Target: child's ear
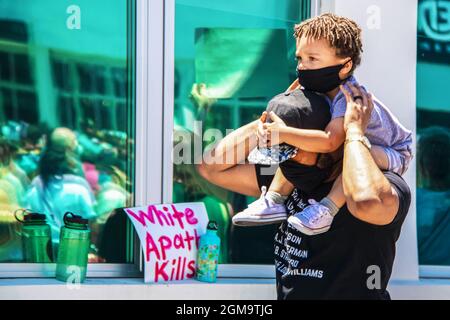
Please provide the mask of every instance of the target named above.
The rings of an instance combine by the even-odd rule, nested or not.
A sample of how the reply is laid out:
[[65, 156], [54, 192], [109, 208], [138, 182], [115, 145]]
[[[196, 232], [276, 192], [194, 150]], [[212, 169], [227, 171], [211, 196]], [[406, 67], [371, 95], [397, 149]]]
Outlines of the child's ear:
[[346, 63], [344, 61], [345, 65], [344, 66], [339, 73], [339, 76], [342, 80], [347, 78], [350, 74], [352, 70], [353, 66], [353, 61], [351, 60]]

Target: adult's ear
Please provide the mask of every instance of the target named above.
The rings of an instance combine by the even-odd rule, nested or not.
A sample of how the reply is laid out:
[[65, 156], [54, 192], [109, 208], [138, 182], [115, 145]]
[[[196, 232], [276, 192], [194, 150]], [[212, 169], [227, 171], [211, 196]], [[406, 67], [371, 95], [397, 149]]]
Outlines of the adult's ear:
[[298, 79], [294, 79], [296, 80], [290, 85], [286, 91], [288, 93], [298, 88], [299, 86], [300, 88], [300, 85]]

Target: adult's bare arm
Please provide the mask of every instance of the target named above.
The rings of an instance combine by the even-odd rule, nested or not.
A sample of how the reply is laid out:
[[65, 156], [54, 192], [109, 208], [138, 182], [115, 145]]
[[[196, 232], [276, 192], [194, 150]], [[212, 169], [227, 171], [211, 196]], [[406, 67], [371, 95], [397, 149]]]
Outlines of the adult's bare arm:
[[207, 180], [212, 183], [228, 190], [255, 197], [260, 195], [260, 191], [258, 186], [255, 169], [254, 165], [245, 163], [249, 153], [257, 144], [256, 132], [258, 127], [265, 121], [266, 114], [264, 113], [260, 120], [257, 120], [243, 126], [229, 134], [218, 143], [206, 152], [206, 157], [202, 163], [196, 166], [200, 175]]
[[[343, 185], [348, 209], [354, 216], [363, 221], [376, 225], [387, 225], [393, 221], [398, 211], [399, 205], [399, 201], [398, 194], [376, 164], [370, 153], [369, 149], [361, 142], [353, 139], [364, 135], [373, 107], [373, 101], [371, 96], [359, 87], [350, 86], [351, 93], [341, 86], [347, 100], [347, 109], [345, 117], [344, 126], [347, 141], [344, 148], [343, 173]], [[353, 99], [358, 96], [363, 98], [355, 100]]]
[[266, 114], [265, 112], [261, 118], [239, 128], [230, 133], [215, 145], [210, 148], [206, 153], [206, 158], [203, 164], [216, 171], [223, 171], [235, 166], [238, 164], [243, 164], [251, 150], [257, 146], [257, 141], [256, 132], [260, 124], [265, 121]]

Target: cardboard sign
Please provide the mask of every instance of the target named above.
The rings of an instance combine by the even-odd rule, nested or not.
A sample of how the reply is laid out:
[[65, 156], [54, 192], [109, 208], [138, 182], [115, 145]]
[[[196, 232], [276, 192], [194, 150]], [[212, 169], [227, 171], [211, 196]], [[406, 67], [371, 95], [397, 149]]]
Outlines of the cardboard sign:
[[146, 207], [126, 208], [125, 211], [132, 222], [139, 236], [144, 254], [144, 281], [147, 283], [153, 283], [173, 281], [194, 278], [196, 265], [196, 258], [200, 236], [206, 233], [206, 229], [208, 221], [208, 217], [204, 203], [179, 203], [177, 204], [172, 204], [150, 205]]

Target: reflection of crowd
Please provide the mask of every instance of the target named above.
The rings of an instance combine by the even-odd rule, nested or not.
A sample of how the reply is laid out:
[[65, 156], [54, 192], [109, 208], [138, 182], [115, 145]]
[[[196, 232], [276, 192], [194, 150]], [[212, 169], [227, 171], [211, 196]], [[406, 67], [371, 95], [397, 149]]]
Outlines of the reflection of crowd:
[[47, 220], [51, 227], [53, 242], [57, 245], [64, 212], [69, 211], [89, 219], [92, 232], [92, 260], [102, 261], [101, 257], [95, 258], [104, 225], [112, 211], [129, 203], [128, 180], [126, 173], [127, 137], [125, 133], [114, 131], [96, 130], [92, 120], [83, 121], [80, 131], [61, 127], [49, 130], [44, 126], [39, 126], [22, 123], [9, 122], [1, 126], [0, 155], [0, 261], [22, 261], [20, 242], [20, 230], [14, 217], [14, 212], [19, 208], [26, 208], [33, 212], [43, 213], [47, 215]]

